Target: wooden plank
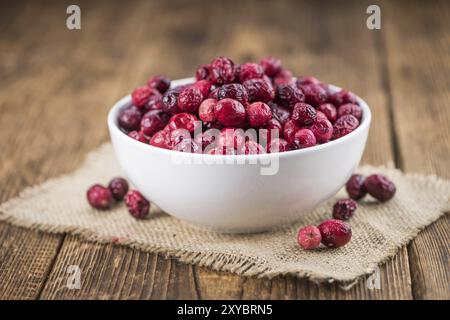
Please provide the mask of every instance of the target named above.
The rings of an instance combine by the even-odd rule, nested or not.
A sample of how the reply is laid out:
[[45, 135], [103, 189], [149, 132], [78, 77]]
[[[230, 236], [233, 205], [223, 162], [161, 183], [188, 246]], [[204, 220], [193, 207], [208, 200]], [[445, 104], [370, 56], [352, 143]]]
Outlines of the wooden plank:
[[[390, 2], [383, 12], [386, 12], [386, 30], [385, 34], [389, 69], [389, 76], [392, 80], [393, 109], [402, 167], [406, 171], [432, 173], [448, 179], [450, 175], [450, 109], [448, 105], [450, 94], [450, 67], [448, 58], [450, 45], [450, 4], [445, 1], [432, 1], [425, 3], [418, 1], [410, 2], [406, 5]], [[450, 249], [448, 217], [443, 217], [420, 234], [408, 247], [413, 284], [413, 296], [418, 299], [450, 299], [450, 276], [448, 256]]]

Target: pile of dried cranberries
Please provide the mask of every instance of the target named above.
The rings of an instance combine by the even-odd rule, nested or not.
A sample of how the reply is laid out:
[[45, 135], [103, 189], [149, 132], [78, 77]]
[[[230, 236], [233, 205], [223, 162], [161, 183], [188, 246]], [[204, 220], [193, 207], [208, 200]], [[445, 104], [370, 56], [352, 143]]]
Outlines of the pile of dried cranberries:
[[[252, 154], [282, 152], [309, 147], [337, 139], [353, 131], [359, 126], [362, 116], [362, 110], [358, 103], [354, 94], [345, 90], [332, 93], [328, 85], [313, 77], [293, 77], [292, 72], [282, 67], [280, 59], [271, 57], [265, 58], [259, 63], [249, 62], [237, 65], [230, 59], [225, 57], [218, 57], [209, 64], [199, 66], [195, 73], [196, 82], [171, 88], [170, 80], [164, 76], [153, 76], [146, 85], [137, 88], [131, 93], [133, 105], [121, 111], [118, 120], [119, 128], [133, 139], [161, 148], [178, 151], [213, 154]], [[247, 134], [251, 128], [255, 134]]]

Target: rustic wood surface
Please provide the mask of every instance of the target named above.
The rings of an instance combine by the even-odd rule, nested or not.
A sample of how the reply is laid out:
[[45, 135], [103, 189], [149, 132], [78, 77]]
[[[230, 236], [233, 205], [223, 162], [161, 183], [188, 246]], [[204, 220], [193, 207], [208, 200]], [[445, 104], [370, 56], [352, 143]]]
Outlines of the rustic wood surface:
[[[86, 153], [109, 139], [104, 118], [112, 103], [153, 74], [162, 73], [177, 78], [192, 74], [195, 66], [218, 55], [228, 55], [237, 61], [260, 58], [266, 55], [281, 56], [285, 65], [299, 74], [312, 74], [328, 82], [350, 88], [365, 98], [373, 108], [373, 123], [363, 162], [377, 165], [391, 162], [405, 171], [428, 173], [450, 178], [450, 33], [450, 4], [445, 1], [387, 1], [381, 3], [382, 29], [373, 31], [366, 28], [368, 1], [127, 1], [84, 1], [77, 1], [82, 11], [82, 31], [70, 31], [65, 26], [67, 3], [55, 1], [2, 1], [0, 5], [0, 178], [0, 202], [12, 198], [25, 188], [77, 168]], [[346, 292], [335, 284], [318, 285], [303, 279], [280, 277], [271, 280], [241, 277], [184, 264], [165, 257], [115, 245], [90, 243], [77, 236], [49, 234], [0, 223], [0, 299], [341, 299], [450, 299], [449, 240], [449, 217], [443, 217], [424, 231], [392, 259], [380, 268], [381, 289], [368, 289], [364, 280]], [[68, 265], [79, 265], [82, 271], [81, 290], [69, 290], [66, 286]]]

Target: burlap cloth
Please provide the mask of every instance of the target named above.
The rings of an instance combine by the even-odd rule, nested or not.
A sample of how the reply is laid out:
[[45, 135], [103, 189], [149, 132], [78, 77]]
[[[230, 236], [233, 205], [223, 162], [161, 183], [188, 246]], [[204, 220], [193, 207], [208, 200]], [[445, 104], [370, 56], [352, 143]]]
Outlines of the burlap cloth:
[[315, 281], [337, 281], [351, 283], [365, 275], [372, 273], [378, 265], [391, 257], [404, 245], [418, 234], [420, 230], [450, 210], [450, 182], [435, 177], [403, 173], [395, 169], [365, 166], [357, 170], [362, 173], [382, 173], [390, 177], [397, 185], [397, 194], [391, 201], [381, 204], [367, 197], [360, 205], [351, 222], [353, 234], [351, 242], [344, 247], [336, 249], [319, 248], [313, 251], [301, 250], [296, 243], [296, 233], [299, 227], [310, 224], [317, 224], [322, 220], [331, 216], [331, 208], [336, 198], [346, 196], [343, 191], [292, 226], [265, 233], [242, 235], [227, 235], [201, 230], [163, 213], [154, 205], [150, 219], [139, 221], [130, 216], [123, 204], [117, 205], [113, 210], [104, 212], [92, 210], [86, 201], [85, 194], [88, 187], [95, 182], [106, 183], [112, 177], [121, 174], [110, 144], [106, 144], [89, 155], [82, 167], [73, 173], [51, 180], [41, 185], [26, 189], [20, 196], [0, 205], [0, 219], [18, 225], [50, 232], [77, 234], [89, 240], [99, 242], [112, 242], [152, 252], [164, 253], [185, 262], [209, 267], [216, 270], [229, 271], [240, 275], [272, 277], [285, 274], [307, 277]]

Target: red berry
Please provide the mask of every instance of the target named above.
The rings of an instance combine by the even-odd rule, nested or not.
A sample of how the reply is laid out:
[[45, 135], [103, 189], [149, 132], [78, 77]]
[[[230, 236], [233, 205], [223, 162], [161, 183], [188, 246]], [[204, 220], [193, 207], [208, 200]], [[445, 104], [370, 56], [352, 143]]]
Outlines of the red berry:
[[264, 75], [264, 71], [262, 67], [259, 64], [255, 63], [248, 62], [240, 65], [237, 67], [236, 72], [238, 82], [243, 83], [243, 82], [251, 79], [260, 78]]
[[282, 135], [285, 140], [291, 145], [293, 144], [295, 136], [295, 133], [300, 129], [293, 120], [289, 120], [284, 124], [283, 128]]
[[108, 209], [112, 206], [113, 200], [113, 198], [110, 190], [102, 185], [96, 184], [92, 186], [87, 190], [87, 199], [90, 205], [94, 208], [102, 210]]
[[[267, 141], [267, 144], [269, 144], [273, 138], [279, 138], [281, 135], [282, 126], [280, 122], [276, 119], [272, 118], [266, 123], [264, 127], [262, 127], [259, 131], [260, 137], [259, 135], [260, 143], [262, 142], [260, 141]], [[272, 134], [276, 133], [277, 135], [273, 137]]]
[[265, 152], [264, 148], [259, 144], [255, 141], [250, 140], [245, 142], [244, 147], [239, 154], [251, 155], [258, 154], [264, 154]]
[[296, 103], [293, 109], [292, 114], [292, 120], [294, 120], [298, 126], [307, 126], [311, 125], [316, 121], [317, 115], [315, 108], [308, 104], [304, 103]]
[[172, 150], [181, 152], [194, 153], [200, 153], [203, 151], [202, 150], [199, 144], [198, 144], [193, 140], [189, 138], [190, 139], [185, 139], [180, 141], [173, 146]]
[[273, 117], [276, 119], [283, 125], [291, 118], [291, 113], [292, 109], [287, 108], [277, 104], [273, 102], [269, 102], [268, 104], [271, 109], [272, 109]]
[[334, 219], [330, 219], [321, 223], [318, 227], [320, 231], [322, 238], [322, 243], [326, 246], [335, 248], [343, 246], [349, 242], [352, 235], [351, 226], [347, 223], [343, 221]]
[[293, 144], [299, 149], [311, 147], [315, 145], [316, 145], [316, 139], [312, 131], [311, 130], [302, 128], [303, 129], [300, 129], [295, 133], [294, 138]]
[[346, 90], [342, 90], [340, 91], [329, 95], [328, 102], [332, 103], [334, 106], [338, 107], [342, 105], [342, 104], [349, 103], [357, 104], [357, 100], [355, 95], [352, 93]]
[[196, 135], [194, 139], [194, 140], [198, 145], [202, 147], [202, 150], [204, 150], [209, 146], [215, 142], [218, 138], [220, 134], [217, 129], [209, 129], [205, 131]]
[[135, 190], [130, 190], [125, 196], [124, 200], [130, 214], [134, 217], [138, 219], [142, 219], [148, 216], [150, 207], [150, 202], [139, 192]]
[[163, 106], [163, 110], [164, 110], [169, 113], [173, 114], [181, 112], [178, 106], [178, 100], [180, 92], [180, 91], [176, 89], [172, 89], [167, 91], [164, 95], [162, 99]]
[[219, 100], [218, 95], [218, 93], [220, 89], [220, 87], [216, 87], [218, 88], [213, 89], [210, 93], [208, 97], [209, 98], [216, 99], [214, 100]]
[[291, 83], [282, 83], [276, 87], [276, 97], [279, 103], [284, 106], [289, 108], [293, 108], [296, 103], [303, 102], [304, 100], [304, 93], [293, 84]]
[[360, 106], [355, 104], [349, 103], [348, 103], [341, 105], [338, 109], [338, 117], [342, 117], [341, 116], [350, 114], [352, 115], [360, 121], [361, 121], [362, 115], [362, 110]]
[[185, 129], [181, 128], [180, 129], [176, 129], [170, 132], [170, 137], [171, 145], [173, 146], [179, 143], [184, 140], [191, 140], [191, 135], [189, 131]]
[[128, 108], [127, 108], [120, 112], [119, 116], [118, 121], [119, 126], [126, 131], [137, 130], [139, 130], [142, 115], [141, 114], [137, 107], [133, 106], [132, 106]]
[[172, 145], [170, 137], [170, 130], [167, 130], [166, 128], [155, 133], [150, 140], [149, 144], [153, 146], [169, 150], [172, 149]]
[[209, 73], [210, 65], [203, 64], [198, 67], [196, 71], [196, 80], [208, 80], [209, 78]]
[[219, 100], [214, 109], [214, 113], [216, 118], [219, 122], [225, 126], [236, 126], [241, 125], [245, 121], [246, 113], [244, 106], [239, 102], [233, 99], [226, 98], [226, 99]]
[[353, 200], [358, 200], [364, 197], [367, 193], [367, 191], [364, 186], [365, 177], [361, 175], [357, 174], [353, 174], [346, 184], [346, 190], [350, 198], [355, 199]]
[[214, 108], [217, 102], [217, 100], [215, 99], [209, 98], [205, 100], [204, 100], [200, 105], [198, 113], [199, 113], [199, 118], [204, 122], [213, 122], [215, 121]]
[[238, 150], [242, 149], [246, 141], [245, 132], [241, 129], [229, 128], [225, 128], [223, 129], [222, 129], [218, 138], [217, 145], [217, 146], [222, 147], [226, 149]]
[[200, 127], [200, 122], [195, 115], [188, 113], [180, 113], [173, 115], [169, 120], [168, 125], [168, 129], [171, 131], [178, 129], [185, 129], [190, 132], [194, 132], [196, 128]]
[[333, 123], [336, 121], [337, 117], [337, 111], [335, 107], [330, 103], [323, 103], [325, 104], [320, 104], [318, 108], [319, 111], [323, 112], [330, 122]]
[[207, 80], [200, 80], [191, 85], [199, 89], [202, 94], [203, 98], [204, 99], [208, 97], [210, 93], [210, 90], [212, 86], [211, 82]]
[[396, 187], [394, 183], [385, 176], [380, 174], [374, 174], [367, 177], [364, 182], [364, 186], [368, 193], [375, 198], [382, 202], [390, 200], [395, 195], [396, 191]]
[[320, 85], [321, 83], [317, 78], [310, 76], [301, 76], [297, 78], [296, 83], [298, 87], [300, 87], [306, 85]]
[[247, 110], [248, 120], [250, 126], [257, 128], [261, 127], [267, 124], [267, 123], [272, 117], [272, 112], [269, 106], [266, 104], [262, 102], [255, 102], [247, 106]]
[[151, 96], [155, 95], [160, 96], [160, 93], [154, 89], [147, 86], [142, 86], [137, 88], [133, 91], [131, 95], [132, 97], [132, 101], [134, 105], [140, 108], [142, 108], [148, 103]]
[[156, 75], [149, 79], [147, 83], [148, 86], [157, 90], [162, 94], [166, 92], [169, 89], [171, 80], [165, 76], [161, 75]]
[[128, 190], [128, 185], [127, 181], [123, 178], [119, 177], [115, 177], [109, 182], [108, 187], [111, 193], [113, 198], [118, 201], [124, 200], [123, 199]]
[[322, 237], [319, 229], [315, 226], [310, 225], [303, 228], [299, 229], [297, 236], [297, 241], [300, 247], [301, 247], [306, 250], [317, 248], [320, 244], [322, 240]]
[[141, 126], [141, 132], [147, 136], [147, 137], [151, 137], [155, 132], [160, 130], [164, 128], [167, 123], [169, 119], [170, 115], [162, 110], [151, 110], [144, 114], [142, 118], [140, 126]]
[[288, 151], [290, 150], [289, 145], [287, 141], [281, 138], [279, 139], [275, 139], [271, 140], [270, 145], [269, 143], [267, 149], [269, 153], [284, 152]]
[[350, 199], [341, 199], [336, 202], [333, 207], [333, 218], [341, 220], [347, 220], [351, 218], [354, 214], [357, 208], [357, 204], [354, 200]]
[[352, 115], [343, 115], [343, 116], [337, 119], [333, 126], [333, 139], [337, 139], [346, 135], [350, 133], [356, 129], [359, 125], [359, 121]]
[[215, 84], [220, 85], [233, 82], [235, 78], [235, 68], [234, 63], [231, 59], [224, 57], [219, 57], [214, 59], [210, 67], [210, 80]]
[[144, 107], [144, 108], [146, 111], [153, 110], [160, 110], [164, 108], [164, 106], [162, 100], [162, 96], [160, 95], [154, 95], [150, 97], [148, 102], [147, 103]]
[[323, 89], [320, 85], [314, 84], [306, 84], [308, 85], [303, 85], [300, 87], [305, 97], [305, 102], [314, 106], [317, 106], [327, 101], [328, 97], [328, 95], [325, 89]]
[[182, 90], [179, 95], [178, 100], [178, 108], [183, 112], [189, 112], [193, 113], [197, 112], [201, 102], [203, 101], [203, 95], [200, 89], [193, 85]]
[[281, 69], [275, 76], [273, 79], [273, 83], [277, 86], [281, 84], [293, 84], [293, 77], [292, 72], [286, 69]]
[[248, 104], [248, 94], [246, 88], [242, 85], [237, 83], [233, 83], [231, 84], [226, 84], [220, 87], [218, 91], [218, 100], [221, 100], [226, 98], [230, 98], [238, 101], [244, 105]]
[[315, 123], [312, 124], [309, 128], [313, 133], [316, 138], [317, 142], [322, 143], [324, 143], [330, 140], [333, 134], [333, 126], [329, 120], [325, 118], [321, 117], [316, 119]]
[[250, 102], [262, 102], [266, 103], [274, 99], [275, 95], [274, 89], [270, 81], [260, 78], [262, 79], [251, 79], [244, 82], [243, 84], [247, 91]]
[[265, 74], [270, 77], [273, 77], [280, 71], [281, 67], [281, 60], [273, 57], [267, 57], [263, 59], [262, 59], [260, 63], [263, 69]]
[[148, 143], [149, 141], [147, 137], [140, 131], [133, 130], [128, 133], [128, 136], [136, 140], [144, 143]]

